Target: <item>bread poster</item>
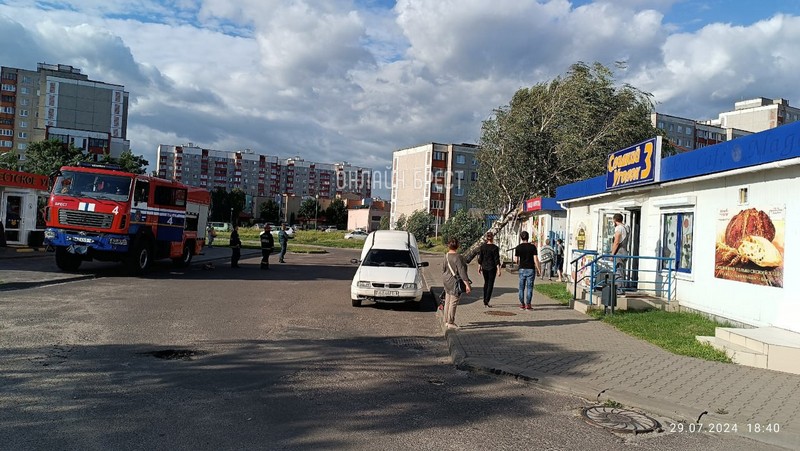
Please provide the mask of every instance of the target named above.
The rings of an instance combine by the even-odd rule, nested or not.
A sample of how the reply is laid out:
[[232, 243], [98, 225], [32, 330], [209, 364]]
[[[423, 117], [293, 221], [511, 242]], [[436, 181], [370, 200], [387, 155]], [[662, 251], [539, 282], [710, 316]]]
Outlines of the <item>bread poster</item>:
[[715, 250], [715, 269], [714, 273], [716, 278], [772, 287], [783, 287], [783, 267], [785, 224], [785, 206], [772, 206], [770, 207], [761, 207], [722, 209], [719, 212]]

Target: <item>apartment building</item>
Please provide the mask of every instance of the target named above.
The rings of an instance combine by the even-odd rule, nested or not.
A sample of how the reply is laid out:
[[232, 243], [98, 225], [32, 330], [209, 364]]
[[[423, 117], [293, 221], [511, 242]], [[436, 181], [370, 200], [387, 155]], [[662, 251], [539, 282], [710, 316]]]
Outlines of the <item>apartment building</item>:
[[458, 210], [470, 207], [467, 196], [470, 186], [477, 181], [478, 169], [476, 157], [477, 146], [469, 144], [450, 144], [428, 143], [419, 146], [393, 151], [390, 223], [394, 226], [401, 214], [408, 218], [414, 211], [424, 210], [435, 217], [436, 224], [440, 225]]
[[39, 63], [35, 71], [4, 66], [0, 68], [0, 148], [0, 153], [16, 149], [24, 161], [24, 152], [29, 143], [55, 138], [66, 144], [71, 144], [91, 154], [102, 155], [107, 152], [116, 157], [131, 147], [127, 138], [128, 92], [120, 85], [91, 80], [77, 68], [68, 65]]
[[759, 98], [735, 102], [733, 111], [721, 112], [714, 125], [718, 125], [725, 128], [733, 128], [755, 133], [787, 124], [800, 120], [800, 109], [790, 106], [786, 98], [770, 99], [759, 97]]
[[212, 190], [220, 187], [228, 191], [239, 189], [251, 196], [277, 199], [281, 195], [304, 197], [318, 197], [328, 199], [348, 193], [356, 194], [362, 197], [371, 197], [371, 169], [354, 166], [345, 162], [332, 164], [307, 161], [298, 157], [282, 159], [276, 156], [260, 154], [249, 149], [234, 151], [204, 149], [191, 143], [184, 145], [158, 145], [156, 171], [159, 177], [175, 180], [193, 186], [203, 187]]

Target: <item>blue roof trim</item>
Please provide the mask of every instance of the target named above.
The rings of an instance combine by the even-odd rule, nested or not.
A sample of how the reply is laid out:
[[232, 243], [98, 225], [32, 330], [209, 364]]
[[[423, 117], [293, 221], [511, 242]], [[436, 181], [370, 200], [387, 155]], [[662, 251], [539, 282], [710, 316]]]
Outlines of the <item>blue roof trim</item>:
[[555, 198], [545, 197], [541, 197], [541, 210], [548, 211], [567, 211], [558, 204]]
[[[769, 163], [793, 158], [800, 157], [800, 122], [795, 122], [772, 129], [663, 159], [661, 165], [661, 182], [673, 181]], [[556, 200], [563, 201], [605, 193], [605, 175], [596, 177], [556, 188]], [[626, 189], [614, 190], [615, 193], [624, 193]]]

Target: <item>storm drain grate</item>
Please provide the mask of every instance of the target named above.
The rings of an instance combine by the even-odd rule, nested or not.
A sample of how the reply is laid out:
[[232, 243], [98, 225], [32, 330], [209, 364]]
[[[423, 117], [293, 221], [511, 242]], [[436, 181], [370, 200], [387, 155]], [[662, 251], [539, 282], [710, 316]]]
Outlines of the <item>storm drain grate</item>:
[[490, 310], [483, 312], [486, 314], [492, 316], [514, 316], [517, 314], [516, 313], [505, 311], [491, 310]]
[[638, 412], [616, 408], [600, 406], [583, 408], [582, 414], [586, 421], [592, 424], [617, 432], [638, 434], [652, 432], [661, 427], [658, 421], [648, 416]]
[[391, 345], [409, 349], [418, 350], [423, 350], [430, 345], [430, 341], [425, 339], [411, 338], [402, 337], [398, 338], [389, 339], [388, 342]]
[[202, 354], [202, 352], [197, 350], [185, 349], [167, 349], [163, 350], [144, 352], [140, 354], [149, 355], [156, 358], [166, 360], [190, 360], [194, 357]]

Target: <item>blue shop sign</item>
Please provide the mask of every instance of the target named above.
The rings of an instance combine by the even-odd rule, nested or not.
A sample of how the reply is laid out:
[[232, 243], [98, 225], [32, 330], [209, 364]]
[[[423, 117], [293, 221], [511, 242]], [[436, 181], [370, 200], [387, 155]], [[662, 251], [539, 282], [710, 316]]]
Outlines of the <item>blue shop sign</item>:
[[609, 155], [607, 162], [606, 190], [615, 190], [635, 186], [660, 182], [661, 149], [662, 137], [659, 136], [615, 152]]

